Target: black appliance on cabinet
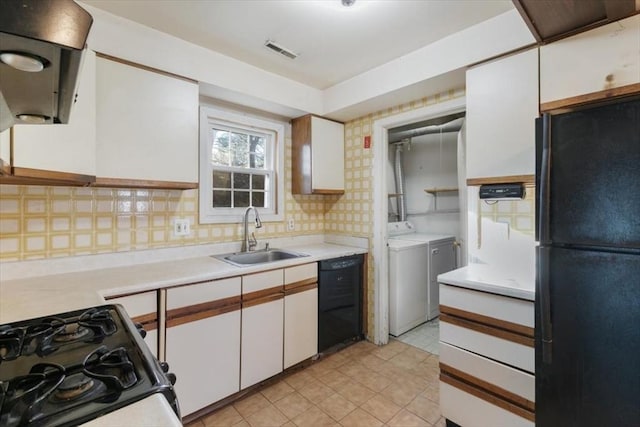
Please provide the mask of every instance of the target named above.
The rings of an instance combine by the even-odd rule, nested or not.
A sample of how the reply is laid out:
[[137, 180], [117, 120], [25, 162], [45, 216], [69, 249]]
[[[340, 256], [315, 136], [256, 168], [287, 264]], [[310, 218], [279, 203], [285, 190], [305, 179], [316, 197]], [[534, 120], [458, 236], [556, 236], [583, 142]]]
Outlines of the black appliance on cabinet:
[[318, 349], [319, 353], [335, 345], [362, 338], [362, 276], [363, 254], [344, 257], [319, 262], [318, 299]]
[[640, 100], [635, 98], [557, 115], [546, 114], [537, 122], [538, 235], [537, 270], [535, 311], [536, 357], [536, 427], [640, 426]]
[[120, 305], [105, 305], [85, 310], [74, 311], [57, 315], [0, 325], [0, 425], [4, 427], [28, 426], [75, 426], [143, 399], [155, 393], [163, 394], [179, 419], [180, 413], [176, 396], [172, 384], [175, 380], [174, 374], [166, 374], [169, 365], [158, 363], [142, 339], [142, 334]]

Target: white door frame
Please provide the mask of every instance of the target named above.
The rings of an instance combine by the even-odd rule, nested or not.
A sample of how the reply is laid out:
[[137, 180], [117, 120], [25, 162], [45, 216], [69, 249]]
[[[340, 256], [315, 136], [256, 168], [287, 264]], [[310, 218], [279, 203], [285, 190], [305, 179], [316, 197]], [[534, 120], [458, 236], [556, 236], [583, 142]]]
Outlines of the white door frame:
[[380, 345], [388, 343], [389, 325], [389, 300], [387, 232], [388, 210], [387, 168], [388, 158], [388, 129], [459, 112], [465, 111], [466, 105], [466, 97], [461, 97], [451, 100], [423, 107], [377, 120], [373, 122], [373, 232], [372, 251], [375, 264], [374, 285], [374, 322], [375, 328], [374, 343]]

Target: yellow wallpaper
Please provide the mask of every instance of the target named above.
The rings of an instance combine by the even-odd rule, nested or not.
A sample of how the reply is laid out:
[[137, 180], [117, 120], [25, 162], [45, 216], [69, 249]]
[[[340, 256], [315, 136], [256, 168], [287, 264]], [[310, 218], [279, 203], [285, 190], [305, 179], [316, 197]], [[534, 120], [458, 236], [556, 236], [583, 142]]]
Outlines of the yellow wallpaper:
[[490, 202], [481, 201], [479, 217], [487, 219], [496, 222], [509, 224], [510, 228], [527, 235], [534, 236], [535, 232], [535, 187], [527, 187], [525, 200]]
[[[0, 185], [0, 259], [6, 261], [36, 259], [210, 243], [240, 241], [242, 232], [240, 224], [200, 225], [197, 220], [198, 212], [197, 190], [182, 191], [109, 189]], [[290, 235], [329, 233], [369, 238], [373, 237], [372, 149], [363, 148], [363, 136], [371, 135], [373, 122], [379, 119], [463, 96], [464, 88], [446, 92], [369, 114], [345, 124], [345, 194], [341, 196], [300, 196], [291, 194], [291, 140], [287, 138], [285, 173], [285, 219], [295, 218], [295, 231], [286, 231], [286, 222], [267, 223], [256, 235], [259, 240]], [[368, 335], [373, 336], [373, 324], [375, 261], [370, 254], [367, 289], [368, 301]], [[172, 220], [176, 218], [190, 218], [193, 233], [186, 237], [173, 237]]]
[[[0, 185], [0, 259], [10, 261], [116, 252], [176, 246], [237, 241], [241, 241], [242, 231], [240, 224], [198, 225], [198, 190], [146, 190]], [[285, 219], [294, 218], [296, 230], [287, 232], [285, 222], [265, 222], [263, 228], [255, 232], [259, 242], [269, 238], [291, 235], [324, 233], [325, 201], [322, 196], [300, 196], [291, 194], [291, 142], [290, 138], [286, 140], [285, 173]], [[173, 236], [173, 222], [174, 218], [188, 218], [191, 222], [191, 236]]]
[[368, 327], [367, 336], [372, 337], [374, 333], [374, 282], [376, 261], [372, 255], [373, 233], [373, 179], [372, 175], [373, 147], [378, 141], [371, 141], [371, 149], [364, 148], [364, 137], [372, 134], [372, 126], [376, 120], [457, 98], [465, 95], [464, 89], [458, 89], [420, 99], [412, 102], [376, 112], [351, 121], [345, 124], [345, 148], [346, 152], [345, 165], [346, 172], [345, 181], [345, 195], [326, 201], [325, 230], [328, 232], [369, 238], [370, 246], [368, 262], [367, 302], [368, 320]]

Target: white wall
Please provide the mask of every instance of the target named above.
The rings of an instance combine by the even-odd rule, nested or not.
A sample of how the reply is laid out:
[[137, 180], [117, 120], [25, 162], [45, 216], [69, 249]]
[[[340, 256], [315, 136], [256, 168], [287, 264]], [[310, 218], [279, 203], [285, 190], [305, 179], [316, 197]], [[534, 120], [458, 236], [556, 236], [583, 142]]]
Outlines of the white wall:
[[[460, 220], [459, 213], [433, 213], [436, 207], [434, 195], [424, 192], [425, 188], [457, 188], [457, 133], [444, 133], [441, 140], [440, 134], [423, 135], [412, 139], [411, 145], [404, 144], [404, 154], [405, 190], [407, 205], [408, 220], [414, 224], [419, 232], [443, 234], [450, 234], [459, 237], [460, 229]], [[458, 209], [458, 193], [442, 193], [437, 196], [437, 210], [443, 210]], [[388, 193], [395, 193], [394, 165], [395, 157], [395, 146], [389, 146], [388, 178]], [[395, 199], [390, 200], [390, 213], [397, 213]]]

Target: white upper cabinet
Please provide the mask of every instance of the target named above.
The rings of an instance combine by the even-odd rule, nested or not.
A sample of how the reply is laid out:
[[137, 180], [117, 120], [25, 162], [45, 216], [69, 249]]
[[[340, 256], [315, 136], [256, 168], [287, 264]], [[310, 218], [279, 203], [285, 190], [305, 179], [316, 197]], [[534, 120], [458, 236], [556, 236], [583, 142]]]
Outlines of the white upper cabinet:
[[468, 178], [479, 178], [530, 175], [535, 173], [535, 120], [538, 116], [538, 50], [535, 48], [471, 68], [466, 74], [467, 120], [467, 150], [466, 165]]
[[[23, 168], [87, 175], [95, 175], [96, 167], [96, 159], [95, 155], [96, 143], [95, 125], [96, 121], [95, 92], [95, 78], [96, 57], [93, 51], [85, 50], [82, 62], [77, 91], [77, 99], [71, 110], [69, 124], [39, 125], [30, 125], [22, 124], [13, 126], [13, 147], [14, 153], [12, 167]], [[10, 160], [3, 155], [3, 160]]]
[[344, 194], [344, 124], [314, 116], [308, 115], [292, 120], [292, 156], [293, 160], [292, 171], [292, 194]]
[[[569, 98], [618, 89], [630, 85], [640, 83], [640, 14], [540, 47], [540, 101], [544, 109], [544, 104]], [[584, 99], [587, 101], [601, 98], [602, 96], [592, 99]]]
[[97, 164], [96, 169], [97, 180], [139, 180], [198, 183], [198, 86], [195, 82], [164, 73], [98, 56], [97, 60], [96, 111]]

